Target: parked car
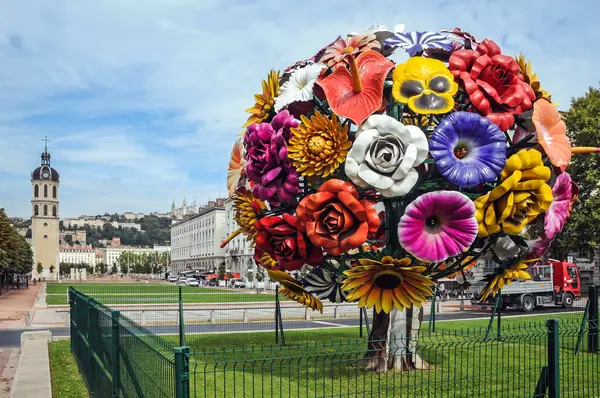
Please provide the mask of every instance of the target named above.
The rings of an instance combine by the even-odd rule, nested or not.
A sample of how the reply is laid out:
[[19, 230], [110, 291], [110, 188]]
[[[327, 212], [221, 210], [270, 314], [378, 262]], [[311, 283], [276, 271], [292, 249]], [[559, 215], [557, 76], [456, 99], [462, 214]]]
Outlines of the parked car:
[[177, 282], [177, 284], [182, 285], [186, 285], [187, 283], [187, 278], [185, 277], [180, 277]]
[[176, 276], [169, 276], [168, 279], [168, 281], [174, 283], [178, 281], [178, 277]]
[[218, 286], [218, 280], [216, 279], [212, 279], [208, 281], [209, 282], [205, 284], [208, 286], [213, 287]]
[[230, 285], [234, 287], [235, 288], [246, 288], [246, 283], [244, 280], [240, 279], [232, 279]]
[[186, 283], [187, 286], [199, 287], [200, 286], [198, 280], [194, 278], [187, 278]]

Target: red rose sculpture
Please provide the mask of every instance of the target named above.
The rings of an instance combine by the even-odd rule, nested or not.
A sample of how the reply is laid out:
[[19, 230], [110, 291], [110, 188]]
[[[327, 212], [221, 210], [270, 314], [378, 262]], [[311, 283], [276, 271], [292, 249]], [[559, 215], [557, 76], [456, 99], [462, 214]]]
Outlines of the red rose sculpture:
[[481, 113], [485, 115], [503, 131], [508, 130], [514, 123], [514, 115], [519, 114], [532, 108], [532, 103], [536, 98], [534, 91], [525, 81], [518, 64], [512, 57], [501, 54], [500, 48], [494, 41], [485, 39], [475, 50], [460, 50], [453, 53], [449, 60], [449, 68], [455, 77], [462, 81], [472, 103]]
[[280, 267], [285, 270], [290, 271], [299, 269], [305, 264], [314, 265], [320, 265], [322, 258], [322, 250], [318, 247], [312, 244], [307, 238], [301, 223], [297, 217], [284, 213], [282, 217], [274, 216], [267, 216], [257, 221], [254, 226], [257, 232], [256, 243], [256, 253], [265, 252], [270, 254], [272, 258], [278, 261]]
[[355, 187], [350, 183], [335, 178], [322, 184], [316, 193], [306, 196], [299, 204], [296, 210], [297, 217], [305, 225], [307, 235], [311, 242], [323, 248], [329, 253], [337, 256], [350, 250], [360, 247], [366, 240], [369, 234], [376, 234], [380, 224], [380, 220], [376, 210], [370, 202], [364, 199], [359, 201], [359, 195]]

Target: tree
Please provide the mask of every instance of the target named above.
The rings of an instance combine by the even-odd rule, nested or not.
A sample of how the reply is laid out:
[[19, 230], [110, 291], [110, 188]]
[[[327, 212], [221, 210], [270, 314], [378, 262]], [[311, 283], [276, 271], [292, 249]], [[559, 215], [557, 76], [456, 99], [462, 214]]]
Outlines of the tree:
[[226, 267], [225, 262], [221, 262], [218, 269], [218, 280], [222, 281], [223, 280], [224, 280], [226, 272]]
[[43, 267], [41, 262], [38, 262], [36, 268], [36, 270], [38, 274], [38, 276], [42, 274], [43, 270]]
[[111, 274], [113, 275], [117, 273], [118, 271], [117, 265], [116, 264], [113, 264], [112, 268], [111, 266]]
[[65, 235], [64, 239], [65, 243], [67, 243], [69, 245], [73, 245], [73, 239], [72, 235]]
[[[597, 221], [600, 217], [600, 193], [598, 188], [600, 179], [600, 155], [574, 155], [568, 169], [569, 174], [579, 187], [579, 197], [574, 205], [571, 219], [566, 225], [559, 237], [553, 242], [551, 254], [552, 258], [565, 259], [568, 254], [574, 252], [592, 258], [600, 242], [600, 226]], [[567, 128], [567, 132], [574, 147], [600, 147], [600, 88], [590, 87], [587, 93], [580, 97], [572, 99], [570, 110], [563, 115]]]
[[20, 236], [9, 220], [3, 208], [0, 211], [0, 250], [4, 251], [3, 261], [0, 265], [3, 268], [12, 273], [16, 272], [15, 268], [17, 260], [19, 247], [20, 247]]
[[257, 282], [263, 282], [265, 279], [266, 275], [263, 267], [258, 266], [257, 269], [256, 274], [256, 278]]
[[51, 274], [54, 273], [55, 269], [55, 266], [53, 265], [52, 264], [49, 268], [49, 270]]
[[246, 274], [246, 278], [248, 282], [252, 283], [254, 280], [255, 276], [254, 274], [255, 270], [251, 268], [248, 268]]
[[107, 265], [103, 262], [101, 262], [96, 265], [96, 272], [100, 274], [105, 274], [107, 271]]

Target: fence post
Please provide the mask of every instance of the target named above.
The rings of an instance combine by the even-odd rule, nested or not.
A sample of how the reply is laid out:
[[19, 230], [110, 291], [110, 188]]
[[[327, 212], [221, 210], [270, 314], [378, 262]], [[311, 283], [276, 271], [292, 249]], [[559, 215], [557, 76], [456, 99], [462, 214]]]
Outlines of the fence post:
[[430, 313], [428, 326], [428, 330], [431, 334], [431, 332], [435, 332], [435, 306], [437, 290], [437, 285], [435, 286], [433, 290], [433, 294], [432, 299]]
[[183, 308], [182, 291], [182, 287], [180, 284], [179, 289], [179, 343], [181, 347], [185, 346], [185, 339], [184, 320]]
[[546, 320], [546, 325], [548, 329], [548, 387], [549, 385], [548, 394], [549, 392], [548, 398], [560, 398], [560, 375], [559, 352], [559, 322], [555, 319]]
[[278, 285], [276, 285], [275, 294], [275, 339], [276, 345], [279, 341], [279, 292]]
[[502, 290], [500, 289], [498, 293], [498, 301], [499, 303], [497, 317], [497, 339], [501, 341], [501, 327], [502, 307], [502, 301], [503, 303], [502, 296]]
[[190, 348], [185, 346], [174, 348], [175, 358], [175, 398], [189, 398], [190, 394], [189, 381], [189, 366]]
[[599, 349], [598, 338], [598, 293], [597, 286], [591, 284], [589, 287], [589, 301], [588, 342], [588, 353], [598, 353]]
[[94, 303], [92, 298], [87, 297], [88, 327], [87, 339], [88, 343], [88, 370], [87, 379], [89, 387], [90, 395], [94, 395], [97, 391], [96, 389], [97, 385], [98, 367], [94, 357], [94, 355], [96, 348], [96, 343], [97, 339], [96, 332], [99, 326], [96, 320], [96, 315]]
[[360, 326], [359, 337], [363, 338], [363, 313], [362, 308], [359, 308], [360, 320]]
[[120, 311], [114, 309], [111, 313], [112, 323], [111, 334], [112, 346], [113, 350], [112, 355], [112, 367], [111, 371], [113, 396], [118, 398], [120, 395], [120, 332], [119, 328], [120, 324]]

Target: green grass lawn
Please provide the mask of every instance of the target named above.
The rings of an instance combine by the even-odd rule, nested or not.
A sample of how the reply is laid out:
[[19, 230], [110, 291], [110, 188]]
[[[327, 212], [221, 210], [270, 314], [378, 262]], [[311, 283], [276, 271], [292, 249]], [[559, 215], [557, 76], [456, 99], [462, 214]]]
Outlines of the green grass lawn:
[[[46, 302], [50, 305], [67, 305], [67, 293], [69, 286], [73, 286], [79, 291], [92, 297], [104, 304], [165, 304], [178, 302], [178, 286], [171, 284], [146, 284], [102, 283], [92, 284], [88, 283], [76, 284], [63, 284], [48, 284]], [[254, 293], [240, 292], [226, 289], [182, 286], [182, 292], [184, 303], [210, 303], [233, 302], [252, 302], [275, 301], [274, 293]]]
[[[66, 294], [70, 286], [71, 286], [84, 293], [88, 292], [109, 293], [146, 293], [177, 294], [179, 287], [171, 283], [138, 283], [51, 283], [47, 284], [47, 294]], [[233, 291], [216, 288], [182, 286], [183, 292], [208, 293], [231, 292]]]
[[79, 372], [77, 364], [70, 350], [70, 340], [64, 340], [62, 341], [49, 344], [49, 350], [51, 377], [52, 395], [55, 398], [80, 398], [89, 397], [88, 392], [82, 377]]
[[[542, 368], [547, 362], [547, 335], [544, 322], [548, 315], [502, 319], [502, 340], [490, 339], [484, 342], [486, 320], [437, 322], [435, 333], [428, 333], [426, 322], [421, 332], [419, 354], [430, 366], [430, 370], [378, 373], [364, 370], [355, 364], [365, 354], [366, 338], [360, 339], [357, 327], [285, 332], [287, 346], [275, 345], [274, 332], [200, 335], [187, 335], [187, 343], [195, 351], [190, 364], [192, 396], [199, 397], [261, 396], [270, 397], [341, 397], [352, 396], [461, 397], [532, 396]], [[560, 346], [562, 396], [600, 396], [600, 361], [599, 356], [585, 353], [586, 337], [579, 355], [573, 355], [580, 318], [562, 316]], [[80, 382], [76, 384], [72, 367], [62, 366], [57, 369], [72, 375], [60, 375], [58, 379], [74, 388], [84, 385]], [[51, 356], [69, 362], [60, 355], [69, 352], [68, 342], [51, 343], [61, 348], [51, 348]], [[177, 336], [162, 336], [169, 341], [177, 345]], [[495, 329], [491, 336], [496, 337]]]
[[[504, 319], [502, 325], [502, 339], [497, 342], [495, 328], [490, 339], [485, 341], [486, 320], [438, 322], [435, 333], [428, 333], [426, 323], [421, 331], [419, 354], [432, 367], [426, 371], [390, 372], [378, 375], [355, 365], [364, 355], [367, 339], [360, 339], [358, 328], [323, 329], [316, 331], [289, 331], [285, 333], [287, 346], [282, 347], [274, 343], [274, 332], [230, 335], [188, 336], [187, 343], [195, 350], [191, 366], [193, 388], [199, 397], [244, 396], [244, 391], [253, 391], [256, 396], [283, 396], [287, 397], [316, 396], [380, 396], [491, 397], [499, 396], [518, 397], [532, 396], [542, 368], [547, 364], [547, 336], [544, 322], [547, 315], [531, 317]], [[586, 339], [578, 356], [573, 355], [579, 325], [577, 318], [564, 318], [559, 348], [562, 366], [561, 380], [565, 396], [600, 396], [600, 382], [597, 375], [600, 370], [599, 356], [585, 353]]]

